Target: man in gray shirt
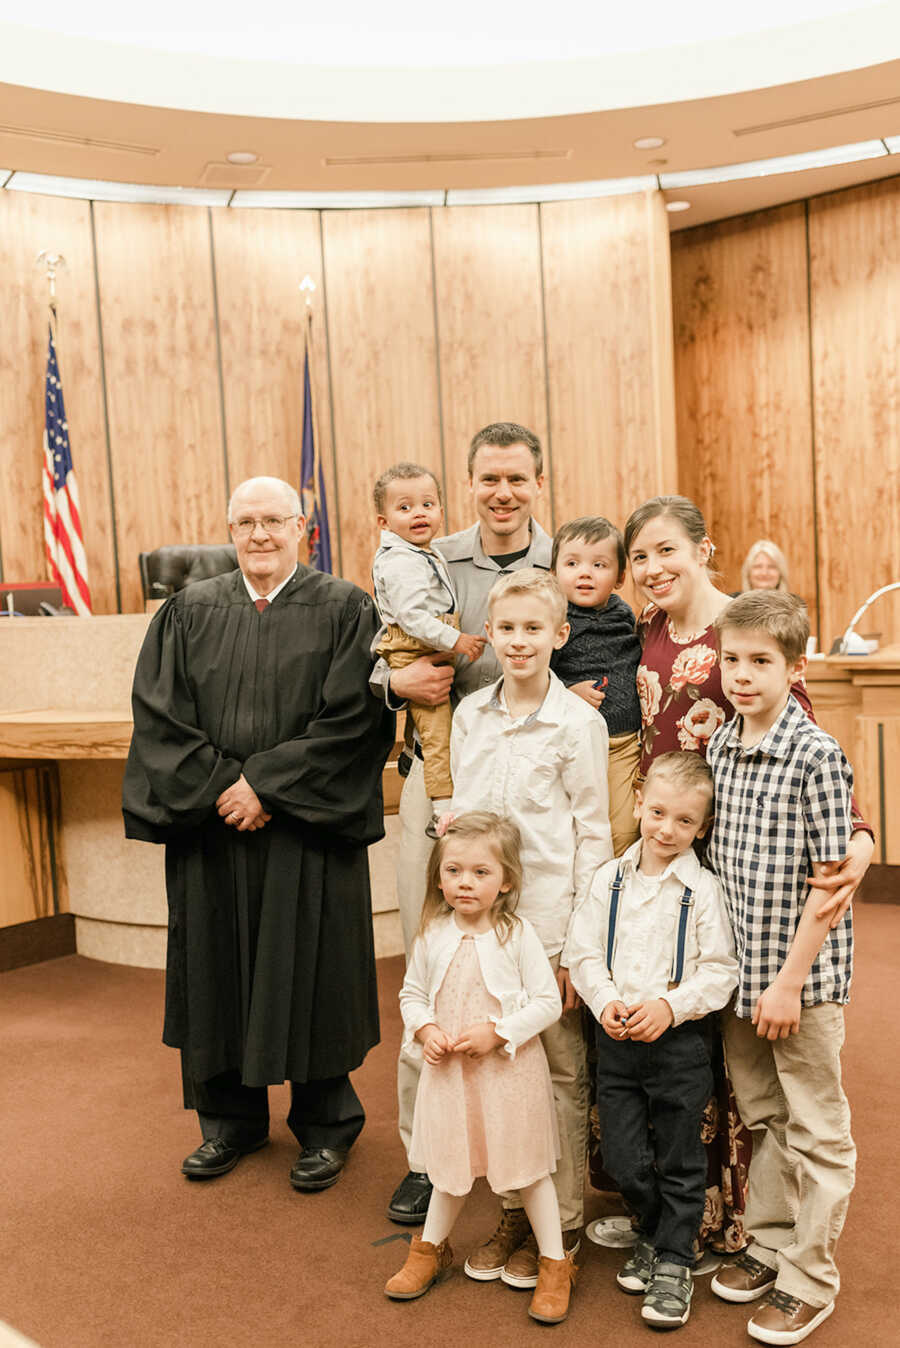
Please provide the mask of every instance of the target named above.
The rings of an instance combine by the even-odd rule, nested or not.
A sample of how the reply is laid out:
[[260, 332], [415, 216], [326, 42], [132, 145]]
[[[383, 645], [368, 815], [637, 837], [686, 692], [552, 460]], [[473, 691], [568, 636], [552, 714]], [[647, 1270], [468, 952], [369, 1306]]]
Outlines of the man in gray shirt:
[[[478, 432], [471, 443], [468, 458], [469, 481], [478, 521], [469, 528], [434, 542], [446, 562], [456, 592], [462, 630], [473, 633], [483, 632], [489, 592], [500, 574], [523, 567], [550, 568], [551, 539], [531, 515], [544, 483], [542, 450], [538, 438], [530, 431], [514, 423], [495, 423]], [[422, 759], [416, 752], [403, 788], [399, 810], [401, 829], [397, 875], [397, 895], [407, 959], [419, 924], [431, 840], [425, 834], [432, 812], [424, 786]], [[372, 680], [382, 686], [388, 704], [398, 709], [407, 700], [437, 705], [452, 695], [453, 702], [499, 678], [500, 668], [490, 644], [475, 663], [465, 663], [456, 675], [446, 652], [423, 656], [404, 669], [389, 671], [383, 661], [377, 665]], [[427, 1176], [409, 1171], [391, 1198], [387, 1214], [395, 1221], [412, 1225], [424, 1221], [431, 1189]], [[405, 1148], [409, 1148], [416, 1092], [421, 1064], [401, 1054], [398, 1066], [399, 1129]]]

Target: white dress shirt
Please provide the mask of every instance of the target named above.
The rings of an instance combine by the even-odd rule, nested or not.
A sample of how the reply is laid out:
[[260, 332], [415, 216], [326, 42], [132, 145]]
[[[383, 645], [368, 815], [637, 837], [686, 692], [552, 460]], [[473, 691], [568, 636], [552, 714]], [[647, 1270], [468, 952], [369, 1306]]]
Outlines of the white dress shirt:
[[[517, 1048], [558, 1020], [561, 1014], [561, 998], [553, 970], [533, 927], [523, 918], [516, 925], [506, 941], [501, 944], [494, 929], [473, 937], [482, 977], [489, 993], [499, 1001], [502, 1015], [491, 1018], [498, 1035], [505, 1040], [504, 1049], [513, 1059]], [[466, 933], [457, 925], [454, 913], [433, 920], [415, 940], [400, 997], [400, 1004], [405, 1030], [402, 1052], [421, 1057], [424, 1048], [413, 1036], [424, 1025], [436, 1021], [435, 1002], [452, 959]]]
[[[617, 860], [608, 862], [597, 872], [587, 900], [574, 912], [563, 956], [573, 984], [598, 1021], [606, 1005], [615, 1000], [629, 1006], [662, 996], [670, 1004], [676, 1025], [724, 1008], [736, 986], [738, 969], [732, 933], [720, 884], [713, 874], [701, 866], [692, 848], [675, 858], [658, 877], [647, 877], [639, 869], [642, 842], [638, 840]], [[668, 987], [673, 971], [682, 896], [685, 886], [692, 890], [693, 906], [689, 909], [682, 980], [676, 988]], [[618, 866], [622, 866], [623, 882], [620, 894], [610, 977], [607, 959], [607, 942], [611, 888]]]
[[607, 781], [608, 733], [605, 721], [551, 672], [549, 689], [540, 707], [529, 715], [513, 718], [507, 707], [502, 680], [463, 699], [454, 713], [451, 741], [451, 766], [454, 788], [451, 810], [455, 815], [470, 810], [488, 810], [512, 819], [521, 830], [524, 880], [517, 911], [533, 924], [549, 956], [561, 952], [574, 905], [587, 895], [595, 870], [612, 854]]
[[268, 594], [264, 596], [257, 593], [246, 576], [242, 573], [243, 582], [252, 601], [256, 603], [259, 599], [263, 598], [267, 599], [269, 603], [273, 602], [278, 593], [292, 580], [297, 570], [296, 564], [295, 567], [288, 577], [277, 586]]

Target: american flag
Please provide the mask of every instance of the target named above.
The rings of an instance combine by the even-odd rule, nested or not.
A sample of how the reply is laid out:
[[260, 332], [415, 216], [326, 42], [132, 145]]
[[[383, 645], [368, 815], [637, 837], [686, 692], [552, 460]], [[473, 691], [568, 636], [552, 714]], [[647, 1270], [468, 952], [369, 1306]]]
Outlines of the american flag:
[[76, 481], [71, 455], [65, 411], [54, 340], [53, 321], [51, 316], [45, 387], [45, 415], [43, 477], [44, 536], [50, 578], [59, 585], [64, 604], [80, 615], [90, 615], [92, 611]]
[[325, 572], [332, 572], [330, 533], [321, 462], [315, 450], [310, 376], [309, 345], [307, 340], [304, 365], [304, 408], [300, 476], [302, 506], [307, 522], [308, 558], [310, 566]]

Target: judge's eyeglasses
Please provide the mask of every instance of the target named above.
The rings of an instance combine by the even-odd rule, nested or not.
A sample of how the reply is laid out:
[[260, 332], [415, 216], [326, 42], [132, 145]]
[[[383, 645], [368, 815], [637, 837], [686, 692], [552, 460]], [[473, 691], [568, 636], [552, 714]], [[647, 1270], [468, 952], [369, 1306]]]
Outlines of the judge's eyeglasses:
[[258, 526], [267, 534], [277, 534], [283, 532], [288, 521], [297, 517], [296, 513], [285, 517], [273, 516], [267, 516], [259, 519], [243, 518], [230, 522], [230, 527], [234, 535], [241, 538], [250, 536]]

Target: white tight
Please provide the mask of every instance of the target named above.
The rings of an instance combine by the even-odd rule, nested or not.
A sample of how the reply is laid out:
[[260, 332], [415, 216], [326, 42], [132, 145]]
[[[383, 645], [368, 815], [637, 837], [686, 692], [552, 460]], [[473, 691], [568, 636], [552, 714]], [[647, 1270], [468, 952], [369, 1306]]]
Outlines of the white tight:
[[[552, 1178], [548, 1175], [520, 1191], [523, 1205], [535, 1236], [540, 1254], [556, 1260], [564, 1258], [558, 1203]], [[449, 1236], [468, 1195], [453, 1195], [434, 1187], [432, 1192], [422, 1236], [423, 1241], [437, 1245]]]

